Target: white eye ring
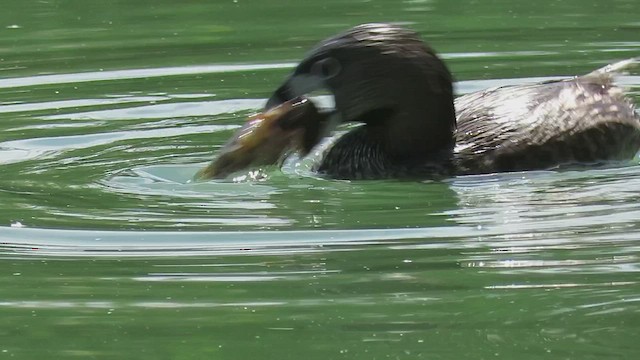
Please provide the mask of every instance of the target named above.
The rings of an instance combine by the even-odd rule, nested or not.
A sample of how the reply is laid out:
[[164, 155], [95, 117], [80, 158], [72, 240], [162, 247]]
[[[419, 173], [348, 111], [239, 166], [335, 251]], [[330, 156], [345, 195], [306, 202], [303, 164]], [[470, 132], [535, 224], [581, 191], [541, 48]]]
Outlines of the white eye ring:
[[330, 79], [338, 75], [341, 71], [342, 67], [339, 61], [332, 57], [327, 57], [316, 62], [311, 66], [310, 71], [311, 74], [321, 77], [324, 79]]

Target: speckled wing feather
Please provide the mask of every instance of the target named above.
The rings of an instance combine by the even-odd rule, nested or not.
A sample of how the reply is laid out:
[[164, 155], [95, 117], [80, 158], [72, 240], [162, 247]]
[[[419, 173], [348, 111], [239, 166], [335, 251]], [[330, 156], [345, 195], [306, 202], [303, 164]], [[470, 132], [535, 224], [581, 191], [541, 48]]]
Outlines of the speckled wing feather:
[[510, 86], [495, 88], [463, 96], [456, 100], [457, 118], [458, 123], [454, 161], [458, 173], [463, 174], [526, 170], [549, 168], [557, 164], [631, 158], [640, 146], [640, 120], [629, 100], [625, 98], [622, 90], [613, 84], [611, 76], [604, 71], [597, 71], [590, 74], [572, 79], [521, 86]]

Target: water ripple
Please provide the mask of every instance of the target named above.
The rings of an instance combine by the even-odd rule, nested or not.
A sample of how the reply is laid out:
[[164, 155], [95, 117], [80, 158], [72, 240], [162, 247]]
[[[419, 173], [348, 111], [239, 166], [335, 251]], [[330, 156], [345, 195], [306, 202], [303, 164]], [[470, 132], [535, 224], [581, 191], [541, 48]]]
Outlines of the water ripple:
[[118, 80], [146, 78], [169, 76], [213, 73], [223, 73], [290, 68], [296, 65], [295, 63], [276, 63], [272, 64], [221, 65], [206, 65], [173, 67], [142, 69], [133, 69], [76, 73], [34, 76], [0, 79], [0, 89], [5, 88], [25, 87], [30, 86], [72, 83], [78, 83], [96, 81]]

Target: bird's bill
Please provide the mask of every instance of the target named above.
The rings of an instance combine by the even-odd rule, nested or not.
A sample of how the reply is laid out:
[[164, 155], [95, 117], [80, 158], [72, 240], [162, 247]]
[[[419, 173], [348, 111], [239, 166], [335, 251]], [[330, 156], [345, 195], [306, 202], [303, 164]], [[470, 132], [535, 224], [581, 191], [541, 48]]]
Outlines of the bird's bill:
[[299, 97], [305, 96], [314, 91], [324, 88], [325, 84], [323, 79], [317, 76], [301, 74], [293, 74], [276, 90], [266, 103], [265, 108], [267, 110]]

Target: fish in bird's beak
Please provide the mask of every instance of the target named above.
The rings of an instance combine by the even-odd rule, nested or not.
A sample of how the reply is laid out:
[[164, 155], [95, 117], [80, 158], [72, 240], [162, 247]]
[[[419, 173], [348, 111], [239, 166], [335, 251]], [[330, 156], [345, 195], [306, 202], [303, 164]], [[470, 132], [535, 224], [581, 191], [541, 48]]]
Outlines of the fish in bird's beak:
[[201, 180], [216, 178], [224, 178], [232, 173], [252, 167], [276, 164], [286, 154], [291, 151], [298, 151], [303, 155], [307, 155], [320, 140], [322, 136], [322, 128], [328, 115], [320, 113], [313, 103], [306, 98], [300, 97], [284, 101], [262, 112], [250, 117], [247, 121], [218, 152], [216, 158], [206, 167], [198, 172], [194, 178]]

